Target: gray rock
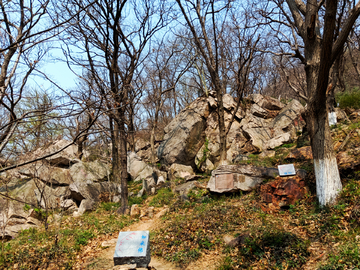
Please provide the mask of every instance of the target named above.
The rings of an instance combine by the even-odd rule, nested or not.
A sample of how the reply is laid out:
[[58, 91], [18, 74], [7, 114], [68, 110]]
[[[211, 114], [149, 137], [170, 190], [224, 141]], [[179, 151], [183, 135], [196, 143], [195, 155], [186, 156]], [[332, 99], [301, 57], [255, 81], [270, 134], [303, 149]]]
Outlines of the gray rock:
[[129, 174], [131, 175], [132, 179], [135, 179], [139, 174], [142, 170], [144, 170], [147, 165], [146, 163], [142, 161], [140, 157], [135, 153], [133, 152], [129, 152], [127, 158], [127, 169]]
[[153, 177], [156, 181], [159, 176], [164, 175], [166, 176], [166, 173], [160, 171], [142, 161], [141, 158], [131, 151], [128, 155], [128, 171], [132, 178], [135, 182], [140, 181], [149, 177]]
[[283, 133], [271, 139], [264, 144], [264, 149], [269, 149], [267, 150], [273, 149], [286, 143], [288, 143], [292, 142], [292, 139], [290, 133]]
[[99, 195], [102, 193], [109, 193], [115, 195], [119, 195], [119, 190], [118, 185], [112, 182], [105, 182], [97, 183], [90, 181], [84, 182], [80, 181], [72, 183], [69, 187], [70, 193], [69, 198], [71, 198], [77, 202], [80, 202], [85, 199], [89, 199], [96, 202], [99, 202]]
[[150, 147], [150, 142], [145, 140], [141, 138], [137, 138], [135, 144], [135, 152], [137, 152], [141, 150], [146, 149]]
[[231, 111], [231, 110], [236, 108], [236, 103], [234, 99], [231, 95], [227, 94], [224, 94], [223, 97], [223, 107], [227, 110]]
[[261, 153], [259, 155], [260, 158], [270, 158], [275, 157], [276, 152], [275, 151], [271, 151], [270, 149], [270, 151], [266, 150], [267, 151], [264, 151]]
[[74, 209], [75, 211], [77, 208], [77, 206], [75, 202], [73, 201], [75, 200], [70, 199], [67, 199], [63, 200], [60, 204], [60, 205], [63, 209], [64, 207], [64, 210]]
[[214, 97], [210, 96], [207, 98], [210, 108], [211, 107], [213, 109], [215, 109], [217, 106], [217, 101]]
[[157, 184], [158, 185], [165, 183], [165, 179], [164, 176], [161, 175], [158, 179]]
[[347, 115], [345, 111], [339, 108], [335, 108], [335, 110], [336, 116], [338, 121], [342, 121], [343, 120], [348, 119]]
[[265, 146], [268, 141], [271, 140], [271, 130], [268, 128], [247, 128], [247, 126], [243, 126], [244, 133], [249, 137], [253, 146], [257, 148], [259, 152], [260, 152], [264, 150], [266, 146]]
[[134, 180], [135, 182], [142, 181], [140, 180], [145, 179], [149, 177], [157, 178], [157, 174], [156, 173], [152, 167], [148, 165], [146, 165], [146, 166], [137, 176]]
[[23, 230], [36, 227], [41, 226], [41, 222], [39, 219], [40, 216], [36, 214], [32, 208], [30, 211], [24, 210], [24, 204], [16, 201], [12, 201], [8, 202], [4, 201], [0, 201], [1, 205], [0, 210], [0, 239], [10, 239], [14, 238]]
[[141, 197], [146, 193], [146, 189], [144, 187], [138, 192], [137, 197]]
[[[74, 144], [69, 146], [63, 151], [45, 159], [52, 165], [63, 167], [63, 166], [68, 167], [80, 161], [77, 155], [78, 147]], [[25, 157], [26, 160], [30, 160], [39, 157], [51, 154], [56, 152], [60, 150], [72, 142], [65, 140], [58, 140], [53, 143], [47, 147], [40, 148]], [[83, 153], [85, 157], [89, 154], [84, 151]]]
[[174, 163], [174, 164], [171, 165], [169, 172], [169, 176], [170, 180], [174, 180], [178, 178], [184, 178], [187, 176], [194, 175], [194, 171], [193, 171], [192, 167]]
[[94, 210], [95, 208], [95, 202], [93, 200], [89, 199], [84, 199], [86, 200], [82, 200], [78, 210], [78, 213], [81, 215], [85, 213], [85, 212], [89, 212]]
[[264, 96], [260, 94], [253, 94], [251, 95], [250, 96], [250, 100], [255, 103], [259, 106], [264, 109], [273, 110], [280, 110], [286, 106], [278, 100], [267, 96]]
[[130, 214], [131, 217], [135, 217], [140, 215], [140, 209], [138, 205], [137, 204], [133, 204], [131, 207]]
[[165, 135], [163, 140], [158, 149], [158, 156], [161, 163], [169, 165], [175, 163], [187, 165], [193, 165], [195, 156], [205, 141], [205, 131], [206, 123], [205, 119], [209, 116], [209, 104], [206, 98], [199, 98], [192, 103], [178, 114], [164, 129]]
[[58, 208], [60, 205], [61, 197], [67, 196], [69, 193], [69, 187], [67, 186], [61, 186], [53, 188], [52, 188], [47, 185], [43, 184], [39, 181], [41, 183], [36, 183], [36, 187], [33, 191], [35, 194], [37, 201], [38, 205], [39, 205], [44, 208], [48, 208], [53, 209]]
[[187, 182], [178, 186], [175, 188], [175, 192], [179, 194], [180, 195], [182, 195], [187, 196], [187, 195], [192, 189], [196, 187], [196, 185], [197, 181], [191, 181]]
[[[119, 203], [121, 200], [121, 196], [114, 196], [113, 195], [112, 202], [117, 203]], [[130, 194], [129, 195], [130, 197]]]
[[[298, 129], [302, 129], [303, 125], [304, 125], [304, 121], [298, 120], [297, 126], [293, 121], [299, 118], [300, 118], [301, 114], [304, 110], [304, 108], [300, 102], [296, 100], [292, 100], [288, 105], [286, 105], [272, 121], [269, 126], [270, 128], [274, 129], [274, 135], [272, 136], [276, 136], [282, 133], [287, 132], [296, 133], [297, 128]], [[292, 133], [292, 137], [296, 136]]]
[[49, 184], [58, 185], [69, 185], [72, 181], [73, 183], [72, 177], [68, 169], [67, 169], [51, 166], [45, 163], [38, 162], [30, 165], [24, 168], [19, 170], [19, 173], [26, 176], [39, 179], [44, 182]]
[[108, 165], [97, 160], [96, 161], [90, 162], [80, 162], [71, 166], [70, 170], [69, 171], [72, 178], [74, 182], [83, 181], [87, 181], [89, 180], [95, 182], [99, 182], [104, 180], [107, 179], [108, 175], [110, 174], [110, 170]]
[[266, 119], [267, 118], [269, 113], [268, 112], [268, 111], [262, 108], [257, 104], [256, 103], [252, 105], [250, 109], [251, 114], [255, 115], [254, 116]]
[[116, 237], [115, 239], [113, 239], [102, 242], [101, 246], [105, 248], [107, 247], [114, 246], [116, 245], [117, 241]]

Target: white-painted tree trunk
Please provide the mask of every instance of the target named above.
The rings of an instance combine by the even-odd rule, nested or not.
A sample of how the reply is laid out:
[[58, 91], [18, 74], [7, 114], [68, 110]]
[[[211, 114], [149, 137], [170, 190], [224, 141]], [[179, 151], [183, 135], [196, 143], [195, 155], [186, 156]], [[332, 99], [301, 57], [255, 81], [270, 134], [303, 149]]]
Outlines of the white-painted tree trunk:
[[316, 185], [317, 195], [319, 202], [322, 206], [333, 203], [341, 191], [342, 190], [342, 186], [338, 168], [337, 163], [336, 157], [330, 157], [332, 158], [318, 159], [314, 159], [314, 168], [316, 179]]

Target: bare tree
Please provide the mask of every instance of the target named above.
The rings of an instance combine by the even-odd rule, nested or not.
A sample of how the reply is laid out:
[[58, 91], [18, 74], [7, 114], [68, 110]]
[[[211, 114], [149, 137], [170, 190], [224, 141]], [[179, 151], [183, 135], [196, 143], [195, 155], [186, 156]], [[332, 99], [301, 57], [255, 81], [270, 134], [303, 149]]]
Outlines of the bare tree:
[[[133, 99], [134, 88], [132, 83], [137, 69], [141, 65], [147, 50], [150, 38], [164, 25], [166, 9], [162, 1], [143, 0], [139, 1], [121, 0], [111, 1], [107, 0], [85, 1], [70, 0], [62, 4], [64, 16], [73, 17], [75, 13], [79, 13], [72, 22], [66, 37], [66, 52], [69, 62], [69, 66], [73, 64], [85, 68], [87, 74], [90, 74], [94, 89], [99, 97], [103, 98], [106, 108], [103, 108], [109, 118], [109, 123], [112, 145], [112, 163], [113, 177], [115, 181], [121, 183], [121, 207], [118, 213], [124, 213], [128, 207], [128, 196], [127, 181], [128, 177], [127, 166], [127, 136], [126, 127], [129, 131], [129, 104]], [[77, 48], [85, 57], [78, 56], [73, 52], [73, 48]], [[84, 80], [88, 79], [80, 75]]]
[[171, 92], [174, 92], [181, 78], [187, 71], [190, 67], [193, 61], [186, 55], [180, 53], [183, 51], [182, 45], [178, 43], [178, 39], [170, 40], [163, 38], [154, 46], [158, 49], [154, 49], [146, 62], [145, 67], [147, 82], [147, 98], [145, 102], [145, 108], [151, 118], [151, 133], [150, 137], [151, 153], [151, 163], [155, 165], [156, 159], [155, 145], [156, 135], [160, 114], [166, 102], [170, 97]]

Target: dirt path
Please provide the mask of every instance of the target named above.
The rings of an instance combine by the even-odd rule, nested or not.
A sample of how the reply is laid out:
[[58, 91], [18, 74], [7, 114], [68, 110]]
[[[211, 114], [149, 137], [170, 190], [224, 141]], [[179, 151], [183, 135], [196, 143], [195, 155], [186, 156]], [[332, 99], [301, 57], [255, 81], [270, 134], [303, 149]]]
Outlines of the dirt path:
[[[117, 237], [118, 236], [112, 236], [112, 237], [96, 239], [93, 243], [89, 243], [89, 245], [83, 251], [81, 256], [77, 258], [78, 262], [75, 266], [75, 269], [97, 269], [101, 270], [106, 269], [113, 269], [114, 265], [113, 257], [114, 255]], [[160, 215], [156, 215], [153, 219], [141, 220], [137, 223], [136, 223], [122, 229], [122, 231], [140, 231], [149, 230], [149, 231], [157, 229], [161, 220]], [[151, 261], [149, 265], [157, 270], [179, 270], [182, 269], [175, 266], [175, 265], [162, 259], [158, 257], [152, 256]], [[111, 242], [110, 247], [99, 251], [94, 254], [91, 250], [94, 246], [98, 246], [105, 241]]]
[[[112, 235], [114, 236], [100, 238], [96, 239], [88, 244], [80, 256], [77, 257], [77, 262], [74, 268], [77, 269], [93, 269], [102, 270], [113, 269], [114, 265], [113, 259], [117, 237], [117, 235]], [[210, 270], [215, 269], [218, 262], [221, 257], [216, 254], [204, 254], [199, 261], [194, 262], [189, 265], [186, 270], [199, 270], [206, 269]], [[162, 224], [159, 213], [151, 219], [143, 219], [136, 223], [124, 228], [123, 231], [131, 231], [156, 230]], [[150, 266], [157, 270], [184, 270], [169, 262], [159, 257], [153, 256], [151, 258]], [[108, 248], [104, 249], [99, 248], [104, 241], [112, 242]]]

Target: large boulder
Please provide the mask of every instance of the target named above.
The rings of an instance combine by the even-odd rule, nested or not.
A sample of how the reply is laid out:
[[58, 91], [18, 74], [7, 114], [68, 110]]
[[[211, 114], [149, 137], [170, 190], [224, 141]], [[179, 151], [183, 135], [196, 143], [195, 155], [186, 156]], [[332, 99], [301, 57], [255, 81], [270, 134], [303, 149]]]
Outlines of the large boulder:
[[[207, 119], [205, 132], [206, 138], [206, 142], [199, 151], [196, 156], [195, 161], [197, 168], [201, 168], [203, 163], [209, 160], [208, 164], [218, 164], [220, 159], [220, 138], [217, 112], [213, 111]], [[224, 116], [226, 130], [231, 122], [231, 127], [228, 133], [227, 138], [227, 149], [229, 157], [232, 156], [231, 160], [241, 152], [241, 148], [244, 146], [247, 139], [244, 137], [239, 120], [236, 116], [233, 120], [232, 117], [232, 113], [225, 111]], [[206, 153], [206, 158], [204, 158], [204, 148]], [[237, 112], [242, 114], [240, 108]]]
[[290, 133], [291, 137], [294, 138], [296, 137], [296, 132], [301, 131], [304, 125], [305, 125], [305, 121], [302, 119], [301, 114], [304, 110], [303, 106], [300, 102], [296, 100], [292, 100], [289, 104], [286, 105], [272, 121], [269, 126], [269, 127], [273, 129], [274, 131], [273, 137], [277, 136], [283, 133]]
[[73, 212], [73, 216], [76, 217], [78, 217], [82, 215], [86, 212], [89, 212], [94, 210], [95, 208], [95, 201], [94, 201], [90, 199], [86, 199], [82, 200], [79, 207], [77, 211]]
[[249, 191], [253, 189], [266, 179], [275, 178], [278, 174], [278, 169], [274, 168], [266, 168], [249, 165], [220, 165], [217, 169], [212, 171], [212, 175], [208, 183], [207, 188], [212, 192], [220, 193], [224, 193], [240, 191]]
[[[297, 136], [298, 131], [301, 131], [305, 123], [301, 116], [304, 108], [299, 101], [295, 100], [286, 105], [276, 99], [258, 94], [250, 95], [248, 99], [250, 102], [247, 107], [246, 113], [239, 107], [233, 119], [237, 103], [228, 93], [223, 96], [225, 128], [231, 123], [231, 127], [227, 135], [227, 144], [226, 153], [227, 163], [234, 162], [239, 155], [243, 155], [247, 153], [257, 153], [273, 149], [285, 143], [292, 142]], [[174, 163], [189, 165], [201, 171], [208, 171], [219, 164], [220, 158], [220, 141], [218, 121], [218, 115], [216, 109], [218, 105], [213, 92], [208, 98], [200, 98], [196, 100], [181, 112], [165, 129], [165, 135], [164, 140], [158, 148], [158, 155], [160, 162], [166, 165], [170, 165]]]
[[192, 103], [178, 114], [164, 129], [165, 135], [163, 140], [158, 149], [158, 156], [161, 163], [170, 165], [171, 164], [176, 163], [194, 166], [194, 158], [205, 141], [205, 135], [206, 119], [209, 115], [209, 101], [205, 98], [198, 98]]
[[24, 204], [16, 201], [8, 201], [0, 199], [0, 204], [0, 239], [10, 239], [14, 238], [23, 230], [42, 225], [40, 220], [41, 216], [39, 215], [32, 209], [29, 210], [25, 209]]
[[273, 138], [272, 138], [268, 141], [264, 143], [264, 149], [267, 150], [273, 149], [286, 143], [290, 143], [292, 141], [291, 134], [289, 133], [282, 133], [284, 134], [280, 134]]
[[150, 176], [153, 176], [154, 172], [154, 168], [143, 161], [142, 160], [136, 153], [132, 152], [131, 152], [129, 153], [128, 154], [127, 161], [127, 165], [128, 171], [134, 181], [140, 181]]
[[283, 109], [285, 105], [278, 100], [267, 96], [264, 96], [260, 94], [253, 94], [251, 95], [250, 96], [250, 100], [254, 103], [258, 105], [260, 107], [264, 109], [271, 110], [279, 110]]
[[85, 181], [78, 181], [73, 183], [69, 185], [70, 194], [68, 197], [73, 199], [79, 206], [81, 202], [81, 201], [85, 199], [87, 199], [91, 200], [95, 202], [99, 202], [100, 200], [100, 195], [103, 193], [115, 195], [115, 196], [120, 194], [120, 187], [118, 184], [111, 182], [103, 182], [97, 183], [87, 180], [89, 181], [83, 182]]
[[3, 193], [9, 192], [8, 193], [11, 197], [20, 199], [22, 201], [34, 206], [40, 206], [46, 208], [51, 208], [53, 209], [59, 207], [61, 202], [61, 198], [70, 194], [68, 186], [60, 186], [49, 184], [48, 185], [41, 181], [37, 179], [25, 179], [21, 180], [21, 179], [6, 187], [4, 186], [0, 188], [0, 192]]
[[183, 179], [188, 176], [194, 175], [194, 172], [191, 166], [187, 166], [179, 164], [173, 163], [175, 164], [172, 164], [169, 170], [169, 176], [170, 180], [174, 180], [178, 178], [183, 178]]
[[[72, 145], [68, 146], [71, 142], [66, 140], [58, 140], [53, 143], [49, 146], [44, 148], [37, 149], [33, 154], [32, 152], [31, 158], [44, 156], [47, 155], [54, 153], [56, 154], [46, 158], [46, 159], [51, 165], [63, 167], [68, 167], [75, 163], [79, 162], [78, 156], [77, 155], [78, 149], [77, 145], [73, 144]], [[57, 152], [64, 148], [64, 147], [69, 146], [63, 150], [63, 151], [56, 153]]]
[[48, 164], [44, 162], [39, 162], [37, 163], [31, 164], [24, 168], [19, 170], [20, 174], [31, 178], [35, 178], [40, 180], [45, 183], [56, 185], [69, 185], [72, 181], [73, 183], [72, 177], [69, 170], [63, 168], [51, 166]]
[[88, 162], [80, 162], [71, 166], [69, 170], [69, 174], [71, 175], [72, 180], [76, 182], [79, 181], [87, 181], [89, 180], [95, 182], [100, 182], [107, 179], [110, 173], [110, 169], [108, 165], [104, 163], [97, 160], [96, 161]]

